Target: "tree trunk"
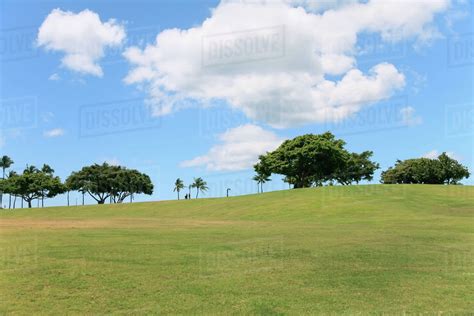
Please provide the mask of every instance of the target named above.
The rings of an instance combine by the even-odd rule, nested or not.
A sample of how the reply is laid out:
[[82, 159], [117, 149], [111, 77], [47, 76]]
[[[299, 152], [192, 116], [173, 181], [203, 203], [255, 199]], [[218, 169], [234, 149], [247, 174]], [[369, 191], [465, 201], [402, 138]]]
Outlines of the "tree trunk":
[[16, 207], [16, 204], [17, 196], [16, 195], [14, 196], [13, 209], [17, 208]]
[[70, 191], [67, 191], [67, 205], [69, 208], [70, 204], [70, 196], [69, 195]]
[[180, 199], [179, 190], [177, 191], [178, 199], [179, 201]]
[[196, 198], [197, 200], [198, 197], [199, 189], [197, 189]]
[[28, 200], [28, 208], [32, 208], [32, 201], [30, 200]]
[[11, 207], [11, 194], [9, 194], [9, 210]]

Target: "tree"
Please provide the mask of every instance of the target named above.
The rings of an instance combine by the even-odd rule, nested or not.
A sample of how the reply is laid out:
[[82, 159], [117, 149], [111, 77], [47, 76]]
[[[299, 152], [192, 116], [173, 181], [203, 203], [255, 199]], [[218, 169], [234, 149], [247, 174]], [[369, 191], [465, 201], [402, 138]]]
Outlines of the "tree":
[[149, 176], [138, 171], [133, 169], [128, 169], [124, 167], [111, 166], [114, 171], [110, 173], [111, 180], [112, 192], [111, 196], [114, 203], [122, 203], [126, 198], [135, 194], [144, 194], [151, 195], [153, 192], [153, 185]]
[[256, 174], [253, 178], [253, 180], [257, 182], [258, 188], [258, 192], [262, 192], [263, 194], [263, 184], [269, 181], [271, 181], [270, 176], [271, 178], [271, 166], [268, 157], [264, 155], [260, 155], [262, 156], [259, 156], [259, 161], [258, 163], [254, 165], [254, 169], [256, 173]]
[[454, 159], [450, 157], [444, 152], [438, 157], [440, 164], [443, 179], [446, 184], [456, 184], [464, 178], [469, 178], [470, 174], [467, 168]]
[[99, 204], [104, 204], [109, 197], [115, 203], [122, 203], [124, 199], [133, 194], [146, 194], [151, 195], [153, 192], [153, 185], [149, 176], [133, 169], [129, 169], [119, 166], [112, 166], [104, 162], [102, 165], [96, 164], [84, 167], [79, 172], [73, 172], [66, 180], [67, 188], [78, 191], [82, 193], [87, 193]]
[[[5, 175], [6, 169], [10, 168], [13, 163], [14, 165], [14, 161], [9, 157], [5, 155], [1, 157], [0, 162], [0, 168], [2, 168], [2, 180], [5, 180]], [[3, 190], [1, 190], [0, 193], [0, 208], [3, 208]]]
[[257, 173], [270, 174], [274, 173], [284, 175], [284, 181], [293, 184], [294, 188], [301, 188], [313, 186], [320, 186], [327, 182], [332, 182], [334, 179], [342, 184], [349, 184], [363, 180], [371, 180], [374, 172], [379, 165], [369, 160], [373, 152], [367, 151], [360, 154], [354, 153], [349, 153], [344, 147], [346, 143], [340, 139], [336, 139], [332, 133], [327, 132], [319, 135], [309, 134], [299, 136], [284, 142], [275, 150], [260, 157], [259, 163], [254, 166]]
[[363, 180], [372, 181], [374, 172], [379, 168], [379, 164], [372, 161], [370, 159], [374, 153], [371, 151], [365, 151], [359, 154], [355, 153], [351, 153], [345, 165], [334, 174], [334, 179], [338, 182], [343, 185], [349, 185], [354, 182], [358, 183]]
[[[41, 170], [44, 173], [49, 175], [53, 175], [54, 171], [49, 165], [45, 164], [43, 164], [43, 166]], [[46, 195], [46, 193], [44, 190], [41, 199], [42, 207], [44, 207], [44, 199]], [[45, 184], [45, 188], [47, 185], [48, 184]]]
[[3, 184], [2, 191], [5, 193], [9, 194], [9, 210], [12, 206], [12, 196], [14, 196], [13, 207], [14, 209], [15, 207], [16, 199], [19, 194], [18, 189], [15, 182], [15, 177], [19, 176], [16, 172], [11, 170], [8, 174], [7, 178], [2, 181], [2, 186]]
[[192, 187], [196, 188], [197, 192], [196, 193], [196, 198], [198, 198], [198, 195], [200, 191], [204, 193], [204, 192], [208, 190], [207, 184], [202, 178], [198, 177], [199, 178], [194, 178], [194, 183], [193, 181]]
[[295, 181], [296, 180], [292, 177], [290, 176], [286, 176], [282, 178], [282, 181], [286, 183], [288, 183], [290, 189], [291, 189], [291, 185], [294, 185]]
[[179, 192], [184, 188], [184, 184], [182, 180], [180, 178], [176, 179], [173, 192], [177, 192], [178, 200], [180, 200]]
[[28, 203], [28, 207], [31, 208], [33, 200], [43, 198], [51, 198], [64, 192], [64, 187], [59, 177], [55, 177], [52, 173], [48, 173], [38, 169], [34, 166], [30, 166], [25, 169], [21, 175], [16, 175], [8, 178], [7, 183], [7, 190], [16, 196], [20, 196], [22, 200]]
[[457, 184], [461, 179], [470, 177], [467, 167], [461, 165], [460, 163], [443, 153], [436, 159], [423, 158], [409, 159], [403, 161], [397, 160], [394, 166], [389, 168], [381, 174], [381, 182], [385, 184], [408, 184], [412, 183], [417, 184]]
[[263, 184], [271, 180], [269, 175], [262, 173], [257, 173], [253, 178], [253, 180], [257, 182], [258, 188], [258, 193], [263, 193]]

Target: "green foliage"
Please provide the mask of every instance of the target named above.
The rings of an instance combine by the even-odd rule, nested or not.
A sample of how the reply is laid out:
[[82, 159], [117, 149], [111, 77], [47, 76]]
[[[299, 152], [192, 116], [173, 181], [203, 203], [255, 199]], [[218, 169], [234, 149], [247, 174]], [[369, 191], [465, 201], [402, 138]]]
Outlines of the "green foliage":
[[381, 182], [385, 184], [456, 184], [464, 178], [468, 178], [470, 175], [467, 168], [452, 158], [448, 157], [446, 153], [442, 153], [437, 159], [422, 158], [410, 159], [402, 161], [398, 160], [397, 161], [394, 167], [389, 168], [381, 174]]
[[374, 171], [379, 167], [377, 163], [371, 162], [370, 157], [374, 154], [370, 151], [366, 151], [360, 154], [354, 153], [349, 153], [344, 147], [346, 143], [340, 139], [336, 139], [334, 135], [327, 131], [326, 133], [318, 135], [310, 134], [302, 135], [290, 140], [286, 140], [281, 146], [274, 151], [260, 157], [260, 161], [255, 166], [255, 170], [258, 174], [265, 174], [269, 175], [273, 173], [284, 175], [286, 182], [293, 184], [295, 188], [309, 187], [314, 185], [320, 186], [327, 182], [336, 181], [345, 185], [364, 180], [372, 180]]
[[196, 178], [194, 178], [194, 181], [192, 185], [191, 186], [192, 188], [196, 188], [196, 198], [198, 198], [199, 192], [203, 192], [203, 193], [208, 190], [207, 183], [200, 177]]
[[[2, 170], [2, 180], [5, 180], [5, 175], [6, 169], [10, 168], [13, 163], [14, 165], [14, 161], [8, 156], [5, 155], [0, 158], [0, 167]], [[3, 195], [5, 191], [2, 188], [2, 186], [0, 186], [0, 210], [3, 206]]]
[[114, 203], [119, 203], [123, 202], [125, 198], [133, 194], [146, 194], [151, 195], [153, 192], [153, 185], [148, 175], [141, 173], [136, 170], [130, 169], [120, 166], [112, 166], [105, 163], [101, 165], [97, 164], [84, 167], [79, 171], [71, 174], [66, 181], [66, 185], [69, 190], [76, 190], [80, 192], [87, 193], [99, 204], [104, 204], [109, 197]]
[[175, 180], [174, 190], [172, 191], [177, 192], [178, 197], [178, 201], [180, 198], [179, 194], [182, 189], [184, 188], [184, 184], [183, 180], [182, 180], [179, 178]]
[[3, 181], [2, 188], [5, 192], [15, 196], [18, 196], [28, 203], [28, 207], [31, 208], [33, 200], [38, 199], [52, 198], [59, 194], [64, 193], [65, 187], [62, 183], [59, 177], [53, 175], [54, 170], [53, 170], [46, 165], [40, 170], [34, 166], [30, 166], [25, 169], [22, 174], [18, 175], [15, 173], [10, 173], [9, 177]]

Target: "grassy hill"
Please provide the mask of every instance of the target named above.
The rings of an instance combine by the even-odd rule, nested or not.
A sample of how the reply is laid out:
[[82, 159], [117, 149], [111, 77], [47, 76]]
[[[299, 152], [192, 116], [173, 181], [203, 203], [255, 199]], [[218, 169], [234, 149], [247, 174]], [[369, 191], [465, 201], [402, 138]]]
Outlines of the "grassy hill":
[[255, 314], [364, 313], [408, 314], [413, 313], [474, 313], [474, 187], [462, 186], [392, 185], [373, 185], [293, 190], [229, 198], [75, 207], [63, 207], [0, 212], [0, 313], [43, 314], [83, 313], [120, 314], [203, 313], [207, 314], [240, 313]]

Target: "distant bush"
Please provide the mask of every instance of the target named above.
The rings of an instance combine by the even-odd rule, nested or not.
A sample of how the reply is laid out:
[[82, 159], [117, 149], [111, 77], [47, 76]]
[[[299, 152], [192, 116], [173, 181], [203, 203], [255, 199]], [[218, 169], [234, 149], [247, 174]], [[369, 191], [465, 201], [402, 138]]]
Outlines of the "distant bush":
[[394, 166], [381, 173], [381, 182], [385, 184], [458, 184], [459, 181], [470, 176], [468, 169], [464, 166], [454, 159], [449, 157], [446, 153], [442, 153], [437, 159], [422, 158], [403, 160], [405, 161], [398, 160]]

